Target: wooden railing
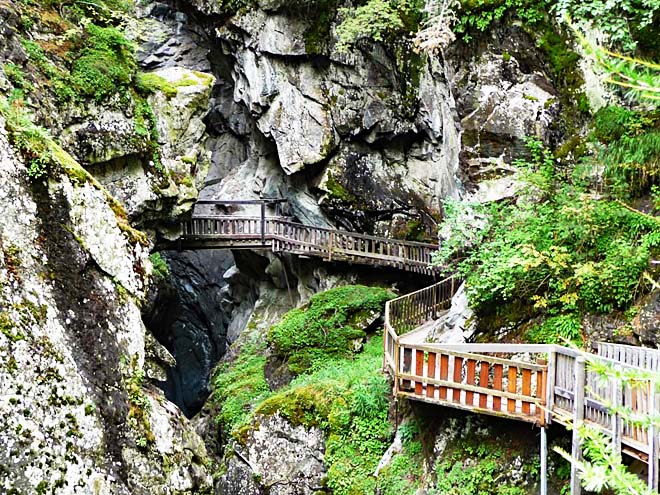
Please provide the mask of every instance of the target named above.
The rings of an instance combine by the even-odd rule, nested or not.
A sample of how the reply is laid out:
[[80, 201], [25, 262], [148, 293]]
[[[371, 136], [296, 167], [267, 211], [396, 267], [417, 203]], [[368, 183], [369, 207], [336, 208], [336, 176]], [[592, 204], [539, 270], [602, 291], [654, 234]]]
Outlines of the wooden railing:
[[660, 372], [660, 350], [634, 346], [610, 343], [599, 342], [597, 345], [597, 355], [634, 366], [657, 372]]
[[[458, 284], [454, 278], [448, 278], [437, 284], [390, 301], [386, 306], [384, 342], [384, 364], [393, 377], [395, 395], [425, 402], [546, 425], [554, 421], [564, 425], [585, 423], [594, 426], [612, 437], [615, 448], [633, 455], [649, 464], [649, 485], [655, 487], [658, 483], [658, 456], [660, 436], [649, 417], [660, 413], [660, 398], [656, 392], [650, 371], [657, 371], [660, 363], [660, 351], [599, 342], [597, 355], [558, 345], [534, 344], [455, 344], [424, 342], [418, 335], [420, 326], [438, 317], [440, 311], [449, 307], [453, 293]], [[580, 457], [579, 438], [574, 434], [573, 455]], [[633, 375], [638, 378], [622, 381], [616, 376]], [[602, 372], [604, 368], [615, 370], [604, 378]]]
[[301, 255], [321, 257], [329, 261], [341, 260], [374, 265], [390, 266], [409, 271], [431, 275], [438, 273], [443, 268], [432, 266], [433, 255], [437, 250], [437, 245], [408, 241], [403, 241], [343, 231], [310, 226], [293, 222], [283, 217], [268, 217], [233, 215], [195, 217], [182, 224], [182, 234], [179, 242], [183, 249], [190, 247], [197, 249], [239, 246], [241, 242], [251, 241], [259, 243], [277, 252], [287, 252]]

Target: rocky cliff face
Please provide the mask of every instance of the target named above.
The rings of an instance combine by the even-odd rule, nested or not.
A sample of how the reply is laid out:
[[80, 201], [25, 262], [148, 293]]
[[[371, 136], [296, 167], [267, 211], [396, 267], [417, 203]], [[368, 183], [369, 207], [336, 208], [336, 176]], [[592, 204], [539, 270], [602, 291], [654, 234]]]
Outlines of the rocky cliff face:
[[[246, 328], [263, 335], [282, 314], [321, 290], [352, 281], [396, 282], [400, 275], [256, 253], [167, 253], [170, 277], [146, 304], [151, 267], [147, 254], [157, 236], [175, 237], [178, 218], [190, 211], [196, 199], [288, 197], [288, 213], [304, 223], [412, 239], [435, 240], [445, 197], [490, 201], [514, 195], [517, 186], [512, 157], [520, 154], [527, 135], [554, 143], [562, 138], [560, 92], [530, 34], [517, 27], [504, 28], [474, 45], [450, 50], [440, 59], [397, 53], [380, 44], [364, 45], [349, 55], [335, 51], [334, 20], [321, 30], [313, 17], [292, 13], [282, 2], [267, 2], [232, 17], [220, 15], [217, 2], [190, 0], [173, 3], [143, 2], [121, 27], [138, 47], [134, 63], [142, 74], [121, 93], [68, 95], [60, 85], [67, 80], [61, 69], [76, 70], [64, 49], [85, 31], [52, 9], [40, 13], [0, 0], [0, 102], [20, 100], [61, 145], [53, 148], [55, 170], [34, 180], [33, 157], [22, 148], [10, 123], [0, 116], [0, 221], [2, 257], [0, 275], [0, 488], [9, 493], [206, 493], [213, 490], [210, 462], [203, 442], [180, 411], [192, 416], [204, 406], [212, 368]], [[218, 493], [309, 493], [323, 488], [325, 436], [320, 430], [295, 426], [275, 414], [248, 432], [247, 460], [234, 456], [214, 490]], [[212, 433], [208, 415], [200, 415], [200, 429]], [[402, 290], [416, 281], [398, 281]], [[216, 450], [214, 433], [205, 437]], [[114, 18], [100, 23], [112, 27]]]
[[[320, 45], [309, 42], [316, 24], [275, 2], [229, 18], [212, 32], [217, 52], [215, 70], [220, 82], [208, 121], [218, 137], [214, 139], [212, 165], [204, 197], [285, 196], [290, 199], [294, 213], [304, 222], [398, 236], [434, 238], [443, 198], [465, 197], [469, 192], [480, 191], [478, 199], [491, 200], [512, 193], [511, 181], [502, 179], [515, 173], [510, 158], [521, 150], [526, 136], [553, 139], [551, 127], [560, 109], [557, 92], [529, 34], [514, 28], [473, 48], [448, 53], [445, 59], [426, 59], [410, 53], [406, 62], [385, 47], [370, 45], [347, 55], [335, 52], [331, 25]], [[213, 13], [213, 6], [201, 1], [193, 5], [206, 15]]]
[[[25, 164], [8, 142], [4, 119], [0, 119], [0, 159], [2, 179], [2, 244], [0, 333], [2, 432], [0, 436], [2, 471], [0, 485], [5, 493], [29, 493], [53, 491], [60, 493], [197, 493], [211, 484], [204, 462], [206, 455], [203, 443], [182, 422], [181, 412], [164, 402], [144, 380], [146, 334], [138, 305], [144, 294], [149, 268], [146, 248], [126, 238], [103, 191], [89, 182], [78, 182], [67, 176], [32, 184], [28, 183]], [[162, 470], [165, 458], [174, 467], [169, 472]]]
[[[55, 11], [0, 2], [2, 33], [0, 40], [0, 206], [0, 243], [2, 250], [0, 273], [0, 490], [4, 493], [97, 493], [102, 494], [205, 493], [213, 490], [205, 444], [182, 415], [149, 380], [164, 375], [163, 363], [172, 359], [145, 328], [140, 313], [151, 275], [148, 237], [133, 226], [166, 229], [168, 223], [190, 208], [206, 172], [205, 127], [201, 120], [206, 111], [213, 76], [179, 67], [162, 67], [157, 80], [169, 82], [168, 90], [153, 90], [145, 100], [128, 91], [123, 99], [88, 100], [81, 94], [65, 106], [52, 91], [61, 90], [60, 56], [44, 50], [55, 50], [63, 28], [71, 26]], [[50, 133], [36, 126], [32, 120], [48, 126]], [[35, 14], [40, 20], [26, 28]]]

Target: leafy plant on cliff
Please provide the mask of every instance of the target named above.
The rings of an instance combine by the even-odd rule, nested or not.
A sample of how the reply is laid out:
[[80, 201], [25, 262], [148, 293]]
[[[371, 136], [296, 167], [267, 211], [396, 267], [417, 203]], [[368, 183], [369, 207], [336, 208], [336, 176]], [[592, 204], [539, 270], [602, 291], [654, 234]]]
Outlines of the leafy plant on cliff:
[[557, 0], [554, 9], [559, 20], [563, 20], [568, 17], [580, 28], [596, 25], [599, 30], [608, 36], [608, 45], [618, 47], [627, 52], [633, 51], [637, 46], [636, 38], [642, 38], [649, 34], [657, 36], [657, 16], [660, 11], [660, 0], [618, 0], [614, 2], [606, 0]]
[[465, 41], [470, 41], [474, 32], [484, 32], [490, 29], [492, 25], [510, 14], [524, 23], [528, 26], [533, 25], [544, 19], [550, 3], [543, 0], [463, 0], [461, 10], [455, 28], [455, 32], [460, 34]]
[[378, 42], [391, 42], [397, 37], [406, 37], [412, 32], [416, 32], [422, 19], [423, 2], [419, 0], [368, 0], [366, 3], [355, 8], [342, 8], [338, 10], [342, 21], [337, 28], [338, 43], [337, 47], [338, 51], [344, 52], [361, 40], [370, 40]]
[[[530, 308], [531, 313], [551, 318], [561, 315], [577, 315], [583, 312], [605, 313], [628, 307], [644, 287], [642, 276], [648, 266], [650, 256], [660, 249], [660, 221], [639, 213], [615, 200], [593, 196], [583, 187], [581, 178], [569, 174], [562, 164], [556, 162], [542, 149], [537, 149], [530, 164], [518, 164], [526, 168], [525, 179], [528, 185], [528, 197], [535, 197], [534, 201], [520, 201], [515, 204], [497, 204], [482, 209], [483, 222], [477, 235], [481, 242], [465, 255], [459, 269], [467, 277], [468, 295], [473, 306], [481, 313], [491, 313], [502, 306], [517, 303]], [[550, 320], [556, 324], [548, 338], [553, 340], [555, 332], [575, 333], [576, 329], [560, 328], [567, 320]]]

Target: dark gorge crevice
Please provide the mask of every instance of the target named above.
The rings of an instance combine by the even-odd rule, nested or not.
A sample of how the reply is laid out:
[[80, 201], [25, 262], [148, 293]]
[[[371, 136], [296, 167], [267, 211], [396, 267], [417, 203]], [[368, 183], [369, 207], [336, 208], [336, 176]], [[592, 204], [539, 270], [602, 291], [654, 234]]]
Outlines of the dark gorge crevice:
[[168, 263], [170, 272], [169, 277], [161, 279], [153, 290], [143, 316], [145, 324], [155, 337], [175, 358], [177, 365], [167, 370], [167, 380], [159, 384], [168, 399], [176, 404], [189, 418], [201, 409], [209, 394], [208, 383], [212, 368], [224, 354], [227, 346], [226, 337], [232, 311], [235, 305], [229, 285], [222, 276], [234, 264], [230, 251], [211, 251], [206, 252], [171, 252], [163, 255]]

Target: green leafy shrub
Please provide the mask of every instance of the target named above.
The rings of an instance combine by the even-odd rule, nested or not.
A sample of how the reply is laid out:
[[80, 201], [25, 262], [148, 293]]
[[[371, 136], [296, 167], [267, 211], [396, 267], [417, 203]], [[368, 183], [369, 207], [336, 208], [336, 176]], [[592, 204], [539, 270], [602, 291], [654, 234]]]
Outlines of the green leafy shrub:
[[483, 315], [505, 312], [504, 307], [528, 307], [527, 316], [540, 315], [548, 317], [548, 323], [530, 336], [537, 341], [556, 339], [560, 336], [577, 339], [579, 315], [584, 312], [606, 313], [627, 308], [643, 287], [642, 275], [647, 270], [650, 257], [658, 252], [660, 236], [660, 222], [649, 216], [641, 214], [615, 200], [592, 196], [544, 151], [532, 147], [532, 159], [524, 174], [531, 194], [537, 200], [485, 206], [477, 210], [481, 220], [476, 223], [470, 215], [464, 218], [456, 217], [453, 221], [466, 231], [461, 237], [477, 239], [470, 253], [462, 253], [460, 242], [450, 243], [442, 253], [446, 261], [453, 256], [464, 257], [459, 270], [466, 276], [468, 296], [475, 309]]
[[597, 23], [598, 29], [609, 37], [609, 44], [619, 47], [625, 51], [633, 51], [637, 45], [634, 37], [643, 37], [650, 33], [656, 33], [657, 14], [660, 10], [660, 2], [653, 0], [619, 0], [615, 2], [604, 0], [557, 0], [554, 9], [558, 19], [562, 20], [569, 16], [577, 25]]
[[416, 0], [368, 0], [366, 4], [353, 8], [342, 8], [338, 10], [342, 20], [336, 30], [338, 39], [337, 50], [345, 52], [358, 41], [366, 39], [378, 42], [387, 42], [392, 41], [397, 37], [404, 37], [417, 30], [422, 17], [423, 2]]
[[364, 329], [356, 325], [365, 321], [371, 314], [381, 312], [386, 301], [396, 296], [386, 289], [354, 285], [350, 285], [332, 289], [314, 295], [305, 307], [293, 310], [286, 314], [281, 321], [270, 330], [268, 337], [269, 342], [280, 356], [288, 360], [289, 369], [297, 374], [317, 366], [327, 359], [338, 356], [348, 356], [355, 351], [353, 341], [367, 336]]
[[528, 341], [532, 343], [553, 344], [558, 344], [562, 345], [569, 341], [581, 347], [583, 340], [581, 332], [582, 326], [579, 315], [569, 313], [551, 317], [542, 323], [528, 330], [525, 336]]
[[492, 24], [500, 20], [507, 14], [511, 14], [529, 26], [543, 20], [550, 4], [544, 0], [463, 0], [455, 31], [460, 34], [465, 41], [470, 41], [473, 32], [484, 32], [490, 29]]

